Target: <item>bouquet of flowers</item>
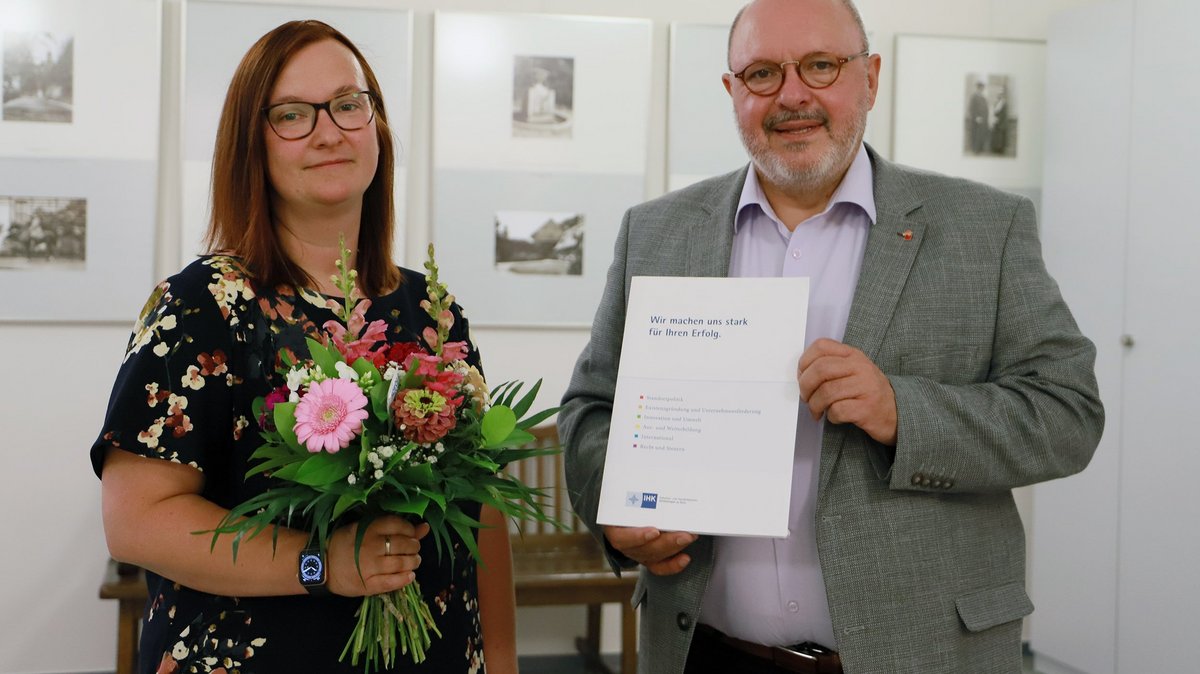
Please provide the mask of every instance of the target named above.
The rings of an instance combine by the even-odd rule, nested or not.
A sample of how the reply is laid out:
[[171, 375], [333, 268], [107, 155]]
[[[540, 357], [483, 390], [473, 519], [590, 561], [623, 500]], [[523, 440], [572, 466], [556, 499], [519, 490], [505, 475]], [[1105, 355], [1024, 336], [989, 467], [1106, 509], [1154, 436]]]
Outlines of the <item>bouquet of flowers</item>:
[[[438, 327], [425, 329], [422, 343], [387, 344], [385, 322], [364, 320], [370, 302], [359, 294], [344, 244], [334, 281], [345, 299], [327, 301], [338, 320], [325, 323], [323, 340], [307, 338], [308, 356], [281, 349], [279, 371], [287, 382], [253, 403], [264, 441], [251, 458], [255, 463], [246, 475], [269, 474], [279, 485], [237, 506], [212, 531], [214, 547], [221, 534], [231, 534], [235, 561], [239, 543], [278, 525], [308, 527], [311, 543], [325, 549], [334, 530], [341, 524], [357, 520], [356, 565], [367, 525], [380, 515], [397, 514], [428, 522], [440, 554], [449, 554], [453, 534], [478, 558], [473, 529], [482, 525], [462, 511], [461, 504], [477, 501], [513, 518], [552, 521], [540, 505], [544, 494], [499, 471], [507, 463], [554, 450], [520, 449], [534, 438], [525, 430], [553, 415], [554, 408], [527, 415], [541, 382], [518, 399], [523, 385], [513, 381], [489, 392], [478, 369], [466, 363], [467, 343], [446, 341], [454, 319], [450, 308], [455, 299], [439, 281], [432, 244], [427, 262], [427, 298], [420, 305]], [[437, 629], [416, 581], [400, 590], [364, 598], [341, 659], [349, 654], [355, 666], [362, 657], [366, 671], [394, 665], [397, 648], [420, 663]]]

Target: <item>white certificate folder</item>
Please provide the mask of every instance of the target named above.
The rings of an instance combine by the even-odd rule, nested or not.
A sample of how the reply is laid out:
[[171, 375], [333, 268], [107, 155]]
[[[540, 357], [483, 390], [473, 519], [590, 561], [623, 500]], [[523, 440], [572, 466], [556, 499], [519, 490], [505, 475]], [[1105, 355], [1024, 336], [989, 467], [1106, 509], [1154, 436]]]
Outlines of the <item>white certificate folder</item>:
[[787, 537], [796, 426], [800, 404], [796, 368], [804, 348], [809, 286], [807, 278], [716, 278], [634, 277], [631, 283], [598, 515], [599, 524], [652, 527], [709, 534], [772, 537]]

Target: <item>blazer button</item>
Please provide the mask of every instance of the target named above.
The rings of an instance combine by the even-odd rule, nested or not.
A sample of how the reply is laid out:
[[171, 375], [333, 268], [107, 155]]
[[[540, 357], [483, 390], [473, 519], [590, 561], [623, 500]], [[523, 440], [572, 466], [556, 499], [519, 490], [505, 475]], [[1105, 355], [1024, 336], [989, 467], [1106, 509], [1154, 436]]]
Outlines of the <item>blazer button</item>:
[[682, 631], [686, 631], [692, 627], [692, 618], [686, 612], [680, 612], [677, 616], [677, 625]]
[[921, 486], [927, 487], [931, 485], [931, 481], [928, 477], [923, 477], [921, 481]]
[[949, 480], [947, 480], [943, 482], [942, 487], [945, 489], [949, 489], [953, 487], [953, 482]]
[[919, 473], [914, 473], [911, 479], [911, 483], [915, 486], [919, 486], [924, 478], [924, 476]]
[[939, 480], [933, 480], [931, 485], [935, 488], [941, 488], [943, 483]]

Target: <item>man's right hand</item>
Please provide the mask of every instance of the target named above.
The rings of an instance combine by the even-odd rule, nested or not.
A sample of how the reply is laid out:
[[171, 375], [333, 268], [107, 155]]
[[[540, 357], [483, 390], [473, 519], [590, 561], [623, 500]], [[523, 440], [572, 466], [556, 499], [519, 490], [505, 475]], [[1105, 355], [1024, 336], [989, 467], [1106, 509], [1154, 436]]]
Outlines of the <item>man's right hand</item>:
[[690, 563], [691, 557], [682, 551], [699, 538], [696, 534], [675, 531], [662, 532], [652, 527], [625, 527], [604, 525], [603, 529], [606, 537], [613, 547], [631, 559], [643, 565], [654, 575], [670, 575], [680, 572]]

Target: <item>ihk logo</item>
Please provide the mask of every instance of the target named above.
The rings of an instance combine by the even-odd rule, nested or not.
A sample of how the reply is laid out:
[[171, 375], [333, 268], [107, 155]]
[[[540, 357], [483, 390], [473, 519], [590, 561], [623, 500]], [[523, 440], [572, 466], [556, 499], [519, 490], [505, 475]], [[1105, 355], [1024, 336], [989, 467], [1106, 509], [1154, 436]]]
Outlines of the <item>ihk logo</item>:
[[658, 495], [653, 493], [627, 492], [627, 496], [625, 502], [627, 507], [638, 507], [646, 509], [657, 509]]

